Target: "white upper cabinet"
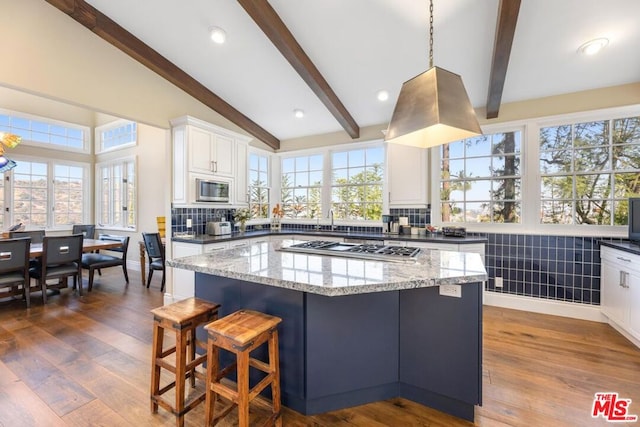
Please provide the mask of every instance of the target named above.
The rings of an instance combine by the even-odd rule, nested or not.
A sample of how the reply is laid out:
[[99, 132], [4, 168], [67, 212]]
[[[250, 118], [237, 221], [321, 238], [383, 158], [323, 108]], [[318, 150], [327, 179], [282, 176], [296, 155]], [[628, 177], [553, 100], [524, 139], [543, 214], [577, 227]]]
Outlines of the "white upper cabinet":
[[235, 143], [234, 138], [217, 134], [211, 131], [199, 128], [189, 125], [188, 132], [189, 172], [233, 178], [235, 170]]
[[173, 203], [187, 205], [195, 203], [195, 178], [219, 180], [230, 184], [230, 205], [247, 205], [247, 146], [251, 138], [191, 117], [185, 116], [171, 121], [173, 140]]
[[391, 143], [387, 144], [387, 159], [389, 208], [404, 207], [425, 207], [429, 204], [428, 197], [428, 187], [427, 183], [428, 171], [428, 151], [427, 149]]

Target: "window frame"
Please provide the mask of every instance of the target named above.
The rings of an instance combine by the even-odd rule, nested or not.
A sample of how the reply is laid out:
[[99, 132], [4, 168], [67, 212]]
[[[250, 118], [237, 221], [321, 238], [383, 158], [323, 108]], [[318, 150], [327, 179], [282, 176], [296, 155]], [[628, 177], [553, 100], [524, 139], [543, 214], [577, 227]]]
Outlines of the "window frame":
[[[86, 154], [91, 154], [91, 127], [49, 118], [26, 113], [18, 112], [6, 109], [0, 108], [0, 114], [2, 114], [21, 119], [32, 121], [73, 129], [79, 130], [83, 132], [83, 145], [79, 152]], [[45, 143], [23, 138], [20, 145], [38, 147], [53, 150], [78, 153], [78, 148], [65, 146], [52, 143]], [[12, 133], [16, 133], [14, 130]]]
[[520, 127], [524, 129], [523, 133], [521, 153], [522, 199], [522, 220], [520, 224], [506, 223], [470, 223], [466, 222], [444, 223], [440, 220], [440, 210], [439, 206], [440, 196], [440, 171], [439, 166], [440, 160], [439, 147], [432, 148], [430, 152], [431, 156], [431, 188], [432, 200], [431, 221], [434, 226], [461, 226], [466, 227], [468, 231], [508, 233], [545, 234], [583, 236], [602, 236], [627, 238], [628, 226], [570, 224], [541, 224], [539, 214], [542, 205], [541, 200], [541, 174], [539, 168], [539, 137], [540, 129], [546, 127], [573, 124], [594, 121], [612, 120], [636, 116], [640, 116], [640, 104], [631, 106], [619, 107], [517, 120], [496, 124], [482, 126], [483, 133], [489, 134], [508, 131]]
[[[382, 220], [382, 215], [385, 211], [385, 178], [387, 174], [386, 161], [386, 145], [382, 144], [369, 144], [365, 146], [337, 148], [330, 150], [329, 158], [331, 181], [329, 184], [330, 188], [330, 208], [333, 209], [335, 215], [335, 210], [333, 198], [333, 191], [337, 188], [365, 188], [379, 185], [381, 198], [379, 201], [381, 219], [339, 219], [342, 221], [356, 221], [377, 222]], [[361, 184], [348, 184], [342, 185], [336, 184], [333, 180], [335, 171], [344, 170], [349, 171], [354, 168], [359, 168], [361, 167], [349, 165], [349, 153], [359, 151], [365, 151], [365, 156], [363, 170], [365, 172], [376, 163], [369, 163], [366, 157], [366, 151], [370, 149], [381, 149], [381, 159], [382, 179], [378, 184], [371, 181]], [[347, 163], [345, 167], [337, 168], [334, 162], [334, 154], [343, 153], [347, 154]], [[372, 205], [378, 202], [366, 202], [365, 205]]]
[[[137, 160], [137, 155], [120, 157], [95, 163], [95, 224], [102, 229], [108, 230], [134, 232], [138, 229], [139, 218], [138, 217], [139, 213], [138, 192], [139, 184], [138, 182], [139, 168]], [[112, 167], [119, 164], [126, 175], [126, 166], [131, 163], [134, 165], [134, 200], [135, 208], [134, 217], [135, 224], [132, 226], [128, 225], [127, 221], [122, 221], [119, 223], [105, 224], [101, 222], [103, 201], [102, 200], [102, 191], [101, 184], [103, 179], [102, 168], [107, 167]], [[123, 185], [120, 196], [124, 202], [127, 200], [126, 193], [126, 187]], [[123, 220], [128, 215], [122, 215]], [[127, 212], [129, 207], [127, 205]], [[129, 179], [127, 174], [127, 180]]]
[[[519, 224], [523, 222], [523, 186], [524, 175], [523, 168], [524, 164], [525, 136], [525, 130], [523, 126], [515, 126], [489, 132], [482, 132], [486, 136], [492, 136], [498, 134], [513, 133], [520, 132], [520, 147], [519, 151], [512, 153], [506, 153], [517, 155], [520, 161], [519, 170], [519, 175], [514, 175], [494, 176], [489, 170], [487, 174], [476, 176], [467, 176], [465, 180], [457, 180], [462, 182], [487, 181], [491, 184], [505, 177], [520, 180], [520, 186], [519, 199], [515, 199], [520, 203], [520, 221], [516, 222], [498, 222], [494, 221], [493, 216], [489, 222], [469, 222], [461, 221], [442, 222], [449, 225], [474, 224]], [[437, 204], [438, 219], [441, 219], [442, 207], [442, 201], [440, 195], [441, 184], [444, 182], [441, 177], [441, 146], [436, 147], [438, 159], [437, 166], [434, 162], [434, 170], [438, 170], [438, 184], [434, 199], [432, 206]], [[453, 160], [462, 160], [465, 164], [464, 172], [468, 172], [466, 165], [468, 159], [488, 159], [492, 162], [495, 157], [501, 157], [490, 152], [485, 155], [473, 155], [469, 156], [465, 155], [459, 158], [453, 158]], [[491, 204], [496, 201], [489, 192], [487, 200], [473, 200], [469, 201], [466, 197], [460, 201], [464, 206], [470, 202], [474, 203], [485, 201]], [[493, 138], [488, 142], [493, 145]], [[468, 138], [462, 141], [475, 139], [473, 138]], [[455, 182], [455, 180], [446, 180], [450, 182]]]
[[[102, 154], [134, 147], [138, 145], [139, 131], [138, 123], [134, 121], [123, 119], [119, 119], [104, 125], [97, 126], [94, 131], [94, 147], [96, 154]], [[108, 131], [121, 128], [129, 124], [133, 124], [136, 126], [135, 135], [135, 140], [124, 144], [115, 146], [108, 148], [104, 148], [102, 134]]]
[[250, 160], [252, 155], [266, 158], [267, 164], [267, 168], [266, 172], [268, 181], [266, 186], [259, 188], [265, 188], [267, 191], [267, 216], [264, 218], [261, 217], [257, 218], [251, 218], [248, 222], [252, 224], [255, 224], [269, 221], [271, 217], [271, 213], [272, 205], [275, 206], [272, 202], [274, 195], [273, 185], [274, 177], [273, 169], [272, 154], [270, 152], [250, 147], [247, 153], [247, 189], [249, 193], [248, 198], [248, 207], [250, 211], [252, 206], [251, 199], [251, 191], [253, 187], [251, 183], [251, 173]]
[[[375, 139], [361, 142], [335, 145], [282, 152], [275, 153], [277, 160], [273, 162], [272, 171], [273, 183], [272, 188], [273, 196], [271, 200], [272, 205], [282, 202], [281, 198], [282, 192], [280, 187], [282, 178], [282, 161], [284, 157], [293, 157], [317, 155], [323, 155], [323, 182], [321, 188], [321, 213], [320, 218], [315, 219], [307, 218], [285, 218], [286, 221], [298, 224], [302, 224], [325, 225], [329, 223], [328, 214], [331, 205], [332, 183], [332, 167], [331, 160], [333, 152], [339, 152], [355, 150], [377, 146], [383, 147], [383, 180], [382, 203], [383, 214], [388, 210], [387, 185], [388, 174], [387, 153], [387, 147], [382, 139]], [[380, 226], [382, 220], [349, 220], [335, 219], [334, 223], [344, 226]]]
[[[17, 162], [43, 163], [47, 165], [47, 208], [45, 229], [54, 231], [57, 230], [67, 230], [71, 224], [55, 224], [55, 213], [54, 209], [55, 203], [55, 189], [53, 184], [56, 165], [61, 166], [81, 167], [83, 172], [82, 183], [82, 191], [84, 195], [91, 195], [91, 178], [90, 173], [92, 165], [90, 163], [59, 159], [48, 159], [36, 156], [12, 155], [10, 156]], [[4, 207], [9, 209], [4, 211], [4, 218], [5, 228], [16, 223], [14, 215], [14, 169], [4, 173], [4, 186], [5, 190], [4, 199]], [[90, 221], [91, 213], [91, 197], [83, 197], [82, 208], [82, 218], [81, 223], [86, 223]], [[29, 226], [28, 229], [39, 228], [41, 226]], [[7, 176], [11, 184], [7, 187]]]

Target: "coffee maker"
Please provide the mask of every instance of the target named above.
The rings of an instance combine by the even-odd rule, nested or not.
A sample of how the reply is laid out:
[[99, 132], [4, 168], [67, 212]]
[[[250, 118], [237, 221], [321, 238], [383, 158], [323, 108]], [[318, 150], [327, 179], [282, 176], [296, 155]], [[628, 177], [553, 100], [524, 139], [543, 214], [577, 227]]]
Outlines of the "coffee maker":
[[399, 229], [398, 223], [396, 217], [392, 215], [382, 215], [382, 232], [388, 234], [397, 234]]

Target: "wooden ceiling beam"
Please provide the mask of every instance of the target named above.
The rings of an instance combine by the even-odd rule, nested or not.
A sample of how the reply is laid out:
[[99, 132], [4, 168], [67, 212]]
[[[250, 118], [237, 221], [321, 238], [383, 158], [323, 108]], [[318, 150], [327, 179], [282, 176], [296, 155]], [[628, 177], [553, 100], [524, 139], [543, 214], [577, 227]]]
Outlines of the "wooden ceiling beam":
[[163, 56], [95, 8], [82, 0], [45, 0], [50, 4], [65, 13], [97, 35], [121, 50], [136, 60], [224, 117], [238, 126], [248, 133], [275, 149], [280, 149], [280, 140], [274, 136], [247, 117]]
[[521, 0], [500, 0], [494, 45], [493, 56], [487, 100], [487, 119], [497, 118], [499, 112], [509, 60], [519, 12]]
[[354, 139], [359, 137], [360, 130], [358, 125], [334, 92], [325, 79], [299, 44], [267, 0], [237, 0], [240, 4], [260, 28], [303, 79], [333, 115], [349, 135]]

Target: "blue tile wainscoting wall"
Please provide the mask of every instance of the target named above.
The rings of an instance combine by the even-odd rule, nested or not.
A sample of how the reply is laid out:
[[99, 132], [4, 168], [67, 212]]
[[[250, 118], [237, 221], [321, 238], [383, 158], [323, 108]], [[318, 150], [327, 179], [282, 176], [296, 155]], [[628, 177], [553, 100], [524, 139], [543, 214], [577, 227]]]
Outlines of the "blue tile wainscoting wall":
[[[593, 305], [600, 305], [600, 240], [624, 241], [625, 239], [601, 237], [581, 237], [545, 235], [508, 234], [486, 233], [467, 233], [470, 235], [488, 238], [485, 255], [485, 260], [488, 276], [487, 291], [543, 299]], [[172, 208], [172, 233], [187, 231], [186, 220], [192, 218], [192, 231], [198, 234], [204, 234], [207, 221], [232, 220], [234, 209], [187, 208]], [[390, 209], [390, 215], [407, 216], [411, 225], [420, 227], [430, 223], [430, 208], [412, 208], [408, 209]], [[339, 231], [349, 229], [353, 232], [381, 232], [381, 227], [354, 227], [338, 226]], [[311, 230], [317, 227], [312, 224], [286, 224], [282, 227], [291, 230]], [[503, 278], [503, 288], [495, 288], [495, 276]], [[248, 230], [261, 228], [268, 229], [269, 223], [258, 226], [247, 226]], [[327, 230], [329, 226], [322, 223], [321, 228]]]
[[[601, 265], [599, 240], [624, 241], [624, 239], [600, 237], [581, 237], [546, 235], [500, 234], [488, 233], [485, 257], [486, 268], [489, 278], [487, 286], [488, 291], [552, 300], [592, 305], [600, 305], [600, 273]], [[495, 288], [495, 277], [503, 277], [503, 288]]]

